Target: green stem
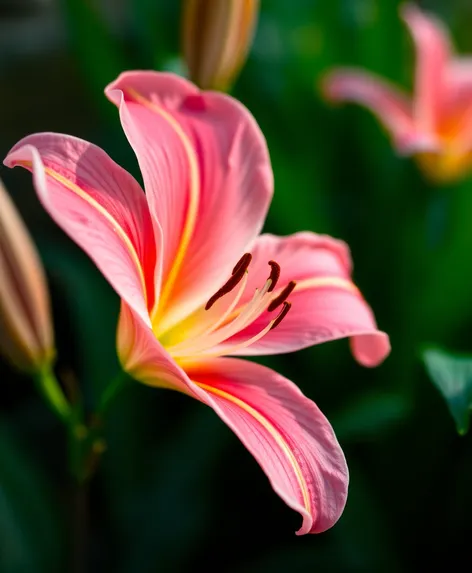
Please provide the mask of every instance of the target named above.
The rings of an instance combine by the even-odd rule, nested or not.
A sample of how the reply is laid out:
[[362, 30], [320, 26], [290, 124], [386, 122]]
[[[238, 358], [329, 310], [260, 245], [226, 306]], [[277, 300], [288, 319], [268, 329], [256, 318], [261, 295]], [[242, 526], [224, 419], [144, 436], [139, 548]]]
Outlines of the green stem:
[[112, 381], [106, 388], [102, 394], [100, 402], [96, 411], [97, 418], [100, 418], [104, 414], [115, 397], [123, 388], [127, 386], [127, 383], [129, 379], [127, 375], [124, 371], [121, 371]]
[[105, 449], [106, 445], [102, 436], [102, 425], [103, 417], [113, 399], [126, 384], [127, 376], [123, 371], [109, 384], [102, 396], [97, 409], [89, 422], [85, 422], [81, 400], [71, 404], [67, 399], [51, 367], [48, 365], [40, 370], [35, 377], [36, 383], [40, 392], [55, 413], [67, 427], [68, 435], [69, 467], [74, 480], [73, 511], [73, 545], [71, 571], [79, 573], [86, 570], [88, 495], [88, 484]]
[[87, 570], [88, 538], [89, 505], [88, 486], [88, 482], [77, 482], [73, 484], [74, 490], [72, 494], [72, 523], [73, 531], [70, 570], [73, 573], [83, 573]]
[[40, 391], [52, 409], [63, 422], [67, 424], [69, 423], [71, 414], [71, 407], [64, 394], [59, 383], [50, 366], [46, 366], [36, 374], [36, 379], [37, 385]]

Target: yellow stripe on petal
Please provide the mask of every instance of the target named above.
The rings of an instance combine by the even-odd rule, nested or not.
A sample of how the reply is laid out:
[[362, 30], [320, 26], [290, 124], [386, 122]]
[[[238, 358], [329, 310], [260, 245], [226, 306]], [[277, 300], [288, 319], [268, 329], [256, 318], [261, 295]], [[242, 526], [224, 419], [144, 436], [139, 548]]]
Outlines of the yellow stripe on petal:
[[204, 390], [220, 397], [238, 406], [257, 421], [274, 439], [287, 458], [294, 471], [296, 478], [302, 494], [304, 507], [311, 515], [311, 505], [308, 487], [300, 466], [292, 451], [286, 441], [274, 425], [267, 420], [262, 414], [239, 398], [225, 391], [199, 382], [192, 381]]
[[361, 296], [360, 291], [352, 281], [348, 279], [344, 279], [340, 277], [331, 277], [321, 277], [306, 279], [299, 281], [298, 280], [293, 292], [298, 292], [309, 289], [329, 287], [341, 288], [342, 289], [347, 290]]
[[162, 311], [169, 299], [182, 264], [195, 227], [199, 203], [199, 168], [197, 158], [195, 152], [189, 139], [177, 121], [167, 112], [162, 108], [144, 97], [132, 88], [128, 88], [126, 92], [132, 99], [158, 114], [170, 124], [180, 139], [188, 157], [189, 165], [189, 199], [186, 219], [178, 248], [171, 269], [163, 287], [160, 298], [155, 304], [154, 308], [151, 313], [151, 318], [154, 325], [157, 318], [158, 310]]
[[[356, 295], [362, 297], [361, 293], [354, 283], [351, 280], [333, 276], [328, 276], [326, 277], [322, 277], [306, 279], [298, 281], [292, 293], [296, 293], [304, 290], [331, 287], [337, 288], [351, 292]], [[243, 305], [233, 311], [230, 316], [227, 317], [224, 323], [225, 325], [232, 320], [244, 310], [248, 303], [244, 303]], [[272, 299], [275, 299], [282, 292], [283, 287], [273, 291], [273, 295]]]
[[[106, 219], [123, 242], [128, 250], [138, 272], [145, 299], [147, 299], [146, 284], [143, 269], [139, 258], [135, 248], [128, 236], [124, 230], [117, 221], [107, 210], [88, 194], [84, 192], [81, 188], [53, 169], [48, 167], [44, 167], [45, 173], [85, 201], [97, 211]], [[18, 161], [17, 163], [27, 168], [32, 169], [32, 161]]]

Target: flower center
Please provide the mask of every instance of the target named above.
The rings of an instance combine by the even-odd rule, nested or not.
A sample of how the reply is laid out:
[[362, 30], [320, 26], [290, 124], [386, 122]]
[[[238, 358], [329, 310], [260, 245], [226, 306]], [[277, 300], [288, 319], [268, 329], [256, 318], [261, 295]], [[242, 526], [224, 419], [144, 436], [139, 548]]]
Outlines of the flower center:
[[[269, 276], [263, 285], [255, 290], [252, 299], [240, 304], [241, 299], [246, 290], [248, 273], [252, 257], [251, 253], [245, 253], [235, 266], [229, 279], [208, 300], [205, 306], [197, 311], [176, 329], [175, 335], [168, 338], [166, 342], [162, 341], [168, 351], [174, 358], [182, 360], [194, 358], [198, 356], [206, 357], [232, 354], [254, 343], [280, 324], [291, 308], [291, 303], [286, 300], [296, 287], [295, 281], [291, 281], [274, 296], [274, 290], [280, 278], [280, 265], [274, 260], [267, 261], [270, 268]], [[242, 331], [267, 312], [267, 319], [256, 332], [252, 332], [245, 338], [232, 343], [231, 338]], [[273, 312], [280, 308], [278, 313]]]

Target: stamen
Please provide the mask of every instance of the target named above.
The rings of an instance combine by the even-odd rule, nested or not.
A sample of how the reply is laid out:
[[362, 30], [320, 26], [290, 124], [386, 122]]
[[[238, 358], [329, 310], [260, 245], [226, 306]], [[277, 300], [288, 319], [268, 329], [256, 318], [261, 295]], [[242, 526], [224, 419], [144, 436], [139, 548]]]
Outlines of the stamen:
[[252, 254], [246, 253], [240, 260], [236, 265], [233, 270], [233, 274], [225, 284], [208, 300], [205, 306], [205, 310], [209, 310], [215, 303], [219, 299], [233, 290], [243, 278], [252, 259]]
[[252, 259], [252, 254], [248, 253], [245, 253], [238, 262], [233, 269], [232, 273], [233, 275], [238, 272], [239, 272], [241, 267], [245, 267], [244, 268], [246, 271]]
[[269, 278], [271, 281], [271, 285], [269, 289], [268, 288], [268, 292], [272, 292], [274, 289], [279, 279], [280, 275], [280, 270], [281, 272], [280, 265], [276, 262], [272, 260], [268, 261], [268, 263], [271, 267], [271, 272], [269, 276]]
[[231, 355], [241, 350], [250, 346], [262, 338], [271, 330], [278, 326], [283, 319], [287, 314], [291, 307], [291, 303], [287, 302], [283, 302], [283, 308], [275, 320], [270, 321], [268, 325], [257, 334], [242, 342], [233, 346], [222, 345], [218, 346], [210, 347], [206, 350], [200, 352], [200, 356], [210, 357], [226, 355]]
[[[217, 301], [232, 291], [239, 285], [235, 296], [231, 295], [231, 301], [221, 303], [226, 310], [219, 308], [220, 303], [209, 313], [203, 319], [203, 328], [198, 329], [187, 339], [167, 349], [173, 357], [183, 358], [196, 355], [207, 356], [218, 356], [240, 350], [256, 342], [267, 334], [271, 330], [279, 325], [291, 308], [291, 303], [286, 300], [296, 285], [295, 281], [289, 282], [271, 302], [271, 294], [280, 278], [281, 270], [279, 264], [273, 260], [267, 261], [271, 269], [269, 276], [261, 289], [255, 289], [254, 295], [250, 301], [238, 308], [239, 301], [246, 290], [248, 269], [253, 256], [249, 253], [245, 253], [234, 267], [231, 276], [225, 284], [209, 299], [204, 308], [207, 312]], [[272, 311], [281, 306], [280, 313], [255, 335], [233, 346], [228, 346], [225, 342], [252, 323], [266, 310]]]
[[281, 311], [274, 321], [271, 327], [271, 330], [276, 328], [281, 322], [287, 314], [292, 306], [290, 302], [283, 301], [283, 307]]
[[288, 297], [294, 289], [296, 285], [296, 281], [290, 281], [284, 288], [277, 297], [272, 300], [268, 307], [268, 311], [272, 312], [274, 310], [282, 304]]

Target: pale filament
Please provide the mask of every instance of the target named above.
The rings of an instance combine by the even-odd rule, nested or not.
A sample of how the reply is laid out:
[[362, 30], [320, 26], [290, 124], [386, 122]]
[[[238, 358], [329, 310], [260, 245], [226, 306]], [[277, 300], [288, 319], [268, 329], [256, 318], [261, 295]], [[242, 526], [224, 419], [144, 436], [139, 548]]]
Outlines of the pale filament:
[[261, 291], [256, 290], [252, 300], [236, 318], [216, 331], [211, 332], [206, 336], [199, 336], [189, 340], [186, 340], [175, 346], [167, 349], [172, 356], [186, 356], [193, 355], [216, 345], [237, 333], [241, 330], [262, 312], [266, 308], [268, 301], [265, 297], [272, 282], [268, 280], [265, 284]]
[[[251, 301], [238, 310], [235, 310], [246, 288], [250, 255], [245, 255], [236, 266], [228, 283], [238, 281], [238, 273], [244, 273], [237, 284], [227, 287], [226, 284], [212, 297], [205, 307], [207, 310], [198, 312], [205, 315], [202, 326], [193, 330], [188, 338], [172, 346], [168, 346], [167, 350], [173, 357], [184, 359], [198, 355], [205, 356], [217, 356], [230, 353], [250, 345], [263, 337], [280, 322], [290, 308], [289, 304], [283, 303], [283, 311], [277, 313], [261, 331], [244, 341], [234, 345], [225, 347], [223, 343], [252, 323], [266, 310], [274, 299], [273, 291], [279, 276], [280, 268], [274, 261], [270, 261], [271, 273], [261, 289], [256, 289]], [[224, 304], [220, 303], [224, 300]]]
[[[243, 294], [247, 284], [247, 270], [237, 288], [218, 300], [211, 309], [207, 311], [202, 308], [198, 312], [196, 319], [198, 322], [197, 326], [190, 330], [185, 340], [170, 348], [178, 350], [183, 345], [185, 346], [201, 337], [211, 333], [222, 324], [223, 324], [232, 313], [238, 304]], [[228, 298], [231, 300], [226, 300]]]
[[278, 315], [268, 323], [266, 327], [257, 334], [250, 338], [240, 343], [231, 346], [222, 344], [224, 345], [215, 346], [207, 351], [198, 352], [200, 356], [211, 357], [234, 354], [235, 352], [243, 349], [250, 346], [262, 338], [272, 329], [275, 322], [278, 316]]

